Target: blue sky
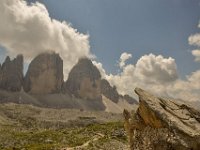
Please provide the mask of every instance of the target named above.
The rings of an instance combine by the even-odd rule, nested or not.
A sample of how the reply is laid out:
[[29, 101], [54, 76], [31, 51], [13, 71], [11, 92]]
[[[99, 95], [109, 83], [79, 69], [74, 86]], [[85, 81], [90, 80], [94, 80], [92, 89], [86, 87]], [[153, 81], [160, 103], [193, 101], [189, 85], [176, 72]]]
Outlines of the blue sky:
[[200, 0], [61, 0], [57, 1], [53, 0], [44, 0], [42, 1], [48, 9], [51, 16], [60, 20], [65, 20], [69, 22], [81, 32], [90, 34], [90, 39], [91, 51], [96, 55], [98, 60], [103, 63], [103, 65], [107, 72], [116, 72], [116, 62], [124, 51], [131, 53], [133, 56], [132, 62], [136, 62], [142, 55], [152, 53], [157, 54], [161, 54], [166, 57], [170, 56], [175, 58], [180, 74], [183, 76], [199, 68], [199, 64], [194, 62], [194, 58], [189, 52], [194, 48], [188, 45], [188, 37], [192, 34], [196, 33], [200, 30], [197, 27], [200, 17]]
[[[200, 68], [198, 63], [194, 62], [194, 57], [189, 52], [195, 48], [188, 44], [188, 37], [192, 34], [199, 32], [198, 25], [200, 18], [200, 0], [55, 0], [40, 0], [47, 8], [51, 17], [63, 21], [70, 22], [74, 28], [78, 29], [79, 32], [85, 33], [89, 33], [90, 37], [91, 52], [97, 56], [97, 60], [101, 62], [107, 72], [116, 73], [117, 69], [116, 65], [122, 52], [132, 53], [133, 57], [130, 61], [135, 63], [142, 55], [152, 53], [157, 55], [160, 54], [166, 57], [172, 56], [171, 57], [175, 58], [179, 72], [182, 77]], [[0, 52], [1, 63], [5, 56], [4, 52], [1, 47]]]
[[93, 53], [97, 59], [92, 61], [99, 69], [103, 78], [107, 79], [111, 85], [115, 85], [120, 93], [135, 96], [133, 90], [136, 87], [140, 87], [159, 95], [178, 98], [193, 101], [199, 100], [200, 94], [200, 22], [200, 0], [39, 0], [40, 4], [33, 0], [27, 0], [31, 3], [30, 5], [21, 0], [0, 0], [0, 16], [1, 20], [0, 27], [0, 63], [5, 59], [7, 53], [13, 57], [20, 53], [24, 54], [25, 62], [25, 73], [28, 67], [28, 62], [42, 52], [47, 52], [53, 50], [60, 54], [63, 60], [63, 73], [66, 80], [71, 69], [77, 62], [79, 58], [86, 56], [90, 57]]

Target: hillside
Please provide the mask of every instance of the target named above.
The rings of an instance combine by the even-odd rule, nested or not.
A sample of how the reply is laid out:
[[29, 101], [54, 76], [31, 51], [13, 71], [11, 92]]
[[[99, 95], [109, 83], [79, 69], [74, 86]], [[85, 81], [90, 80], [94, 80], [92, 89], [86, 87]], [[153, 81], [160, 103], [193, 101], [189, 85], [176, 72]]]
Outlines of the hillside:
[[94, 112], [78, 110], [64, 109], [60, 109], [42, 108], [30, 105], [16, 104], [11, 103], [7, 104], [0, 104], [0, 149], [8, 150], [13, 149], [29, 149], [34, 150], [39, 149], [43, 150], [55, 149], [70, 148], [83, 145], [82, 149], [110, 149], [106, 147], [118, 149], [123, 149], [127, 148], [127, 142], [125, 134], [123, 127], [122, 119], [122, 115], [118, 114], [109, 113], [103, 112]]

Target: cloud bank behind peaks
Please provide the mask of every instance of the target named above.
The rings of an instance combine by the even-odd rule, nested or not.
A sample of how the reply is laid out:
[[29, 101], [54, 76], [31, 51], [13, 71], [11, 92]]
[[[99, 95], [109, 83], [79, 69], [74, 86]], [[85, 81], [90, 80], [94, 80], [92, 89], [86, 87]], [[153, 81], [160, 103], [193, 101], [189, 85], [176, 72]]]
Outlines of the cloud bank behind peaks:
[[178, 78], [176, 64], [174, 59], [170, 57], [169, 58], [165, 58], [161, 55], [155, 56], [157, 55], [151, 54], [147, 55], [145, 55], [140, 58], [137, 63], [135, 69], [135, 73], [138, 79], [139, 78], [141, 80], [146, 82], [146, 83], [150, 82], [157, 83], [168, 83], [174, 81]]
[[1, 20], [0, 27], [0, 45], [6, 48], [8, 55], [14, 56], [20, 53], [24, 55], [26, 60], [30, 60], [37, 55], [42, 52], [49, 51], [55, 51], [60, 54], [64, 61], [64, 71], [66, 76], [73, 65], [77, 62], [78, 58], [85, 56], [91, 56], [90, 52], [89, 39], [88, 41], [89, 36], [80, 33], [75, 29], [70, 26], [67, 22], [61, 22], [55, 19], [50, 18], [47, 8], [42, 4], [38, 2], [29, 5], [23, 0], [0, 0], [0, 16]]
[[132, 55], [125, 52], [121, 54], [119, 61], [119, 67], [122, 69], [120, 73], [113, 75], [115, 74], [106, 74], [106, 73], [101, 63], [93, 62], [99, 69], [103, 77], [107, 79], [111, 84], [116, 86], [120, 93], [124, 94], [128, 94], [134, 96], [134, 90], [137, 86], [142, 88], [147, 89], [155, 93], [162, 95], [168, 95], [166, 88], [167, 86], [172, 84], [178, 79], [177, 66], [174, 59], [170, 57], [169, 58], [165, 58], [161, 55], [155, 56], [157, 55], [151, 54], [145, 55], [140, 58], [137, 62], [136, 64], [125, 64], [126, 61], [132, 57]]
[[[199, 100], [200, 94], [200, 82], [196, 82], [200, 80], [200, 69], [194, 72], [187, 76], [185, 80], [182, 80], [178, 75], [177, 66], [174, 58], [166, 58], [161, 55], [148, 54], [143, 56], [137, 60], [136, 64], [124, 64], [122, 70], [119, 74], [106, 74], [101, 63], [93, 63], [101, 70], [101, 74], [103, 74], [103, 77], [107, 79], [111, 84], [116, 86], [119, 92], [123, 94], [128, 94], [132, 96], [137, 97], [134, 93], [135, 87], [140, 87], [152, 92], [153, 93], [160, 96], [164, 96], [178, 98], [189, 101], [194, 101]], [[118, 61], [121, 62], [123, 56], [132, 56], [127, 53], [123, 53]], [[126, 58], [128, 57], [123, 57]], [[126, 60], [128, 59], [123, 59]]]

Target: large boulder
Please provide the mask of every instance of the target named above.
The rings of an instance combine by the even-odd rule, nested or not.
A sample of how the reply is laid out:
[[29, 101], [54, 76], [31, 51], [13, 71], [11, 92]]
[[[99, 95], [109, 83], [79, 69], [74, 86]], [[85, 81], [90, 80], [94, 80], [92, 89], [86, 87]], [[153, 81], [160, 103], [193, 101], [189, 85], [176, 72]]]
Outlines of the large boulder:
[[125, 110], [124, 112], [125, 122], [125, 127], [129, 136], [130, 144], [132, 150], [138, 149], [169, 150], [199, 150], [200, 146], [200, 112], [191, 107], [184, 103], [177, 100], [156, 97], [153, 95], [141, 89], [137, 88], [135, 90], [139, 97], [139, 107], [136, 113], [132, 114]]
[[87, 58], [81, 58], [75, 66], [74, 66], [69, 74], [68, 79], [65, 84], [64, 88], [64, 92], [65, 91], [76, 97], [84, 99], [93, 100], [100, 100], [101, 98], [101, 92], [100, 88], [101, 80], [101, 76], [99, 71], [96, 66], [94, 66], [92, 62]]
[[22, 87], [23, 77], [23, 57], [22, 55], [18, 55], [17, 57], [12, 60], [11, 60], [9, 56], [7, 56], [2, 66], [0, 64], [0, 89], [1, 89], [14, 92], [20, 91]]
[[24, 90], [32, 94], [44, 94], [57, 93], [61, 92], [61, 90], [63, 82], [63, 61], [59, 55], [60, 54], [54, 53], [56, 52], [53, 52], [49, 53], [43, 53], [39, 55], [34, 59], [32, 61], [29, 66], [27, 73], [24, 80]]

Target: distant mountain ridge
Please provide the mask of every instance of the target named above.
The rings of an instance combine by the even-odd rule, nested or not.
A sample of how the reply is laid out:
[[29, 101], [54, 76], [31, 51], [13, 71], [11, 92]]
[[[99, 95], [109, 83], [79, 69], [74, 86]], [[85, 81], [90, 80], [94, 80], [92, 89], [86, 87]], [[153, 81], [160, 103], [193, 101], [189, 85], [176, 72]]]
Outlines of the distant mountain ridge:
[[4, 90], [16, 92], [14, 91], [20, 91], [23, 83], [23, 57], [22, 55], [18, 55], [17, 57], [12, 60], [11, 60], [9, 56], [7, 56], [3, 64], [2, 63], [2, 67], [0, 63], [0, 89], [4, 89]]
[[[68, 77], [67, 81], [64, 81], [63, 68], [63, 62], [62, 58], [58, 54], [54, 52], [44, 53], [40, 54], [33, 59], [30, 64], [27, 71], [26, 75], [23, 75], [23, 57], [21, 54], [11, 61], [8, 56], [2, 66], [0, 64], [0, 102], [31, 103], [29, 104], [38, 105], [43, 107], [74, 108], [92, 110], [108, 110], [105, 101], [112, 101], [112, 103], [109, 102], [109, 107], [115, 107], [120, 109], [115, 112], [122, 111], [122, 106], [125, 106], [137, 104], [136, 100], [128, 95], [123, 96], [118, 93], [115, 86], [112, 87], [106, 79], [102, 79], [100, 72], [90, 59], [86, 58], [81, 58], [78, 62], [71, 70]], [[120, 106], [118, 105], [120, 102]]]

